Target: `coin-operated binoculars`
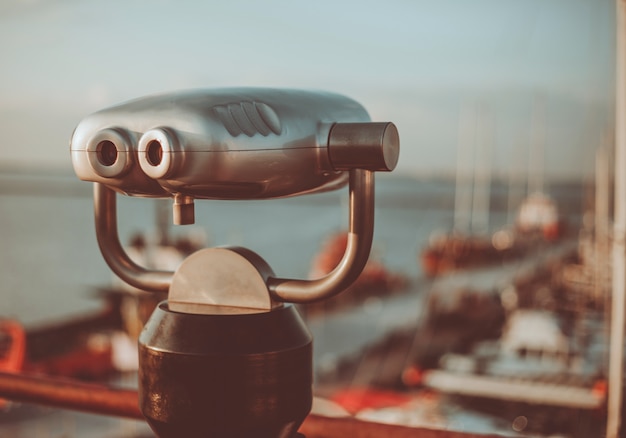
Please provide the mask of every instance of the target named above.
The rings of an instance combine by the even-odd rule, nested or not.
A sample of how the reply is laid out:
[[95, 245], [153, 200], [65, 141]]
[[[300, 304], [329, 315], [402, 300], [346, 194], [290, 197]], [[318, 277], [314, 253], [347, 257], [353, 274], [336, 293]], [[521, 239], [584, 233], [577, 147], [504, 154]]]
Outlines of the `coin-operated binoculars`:
[[[399, 156], [399, 137], [393, 123], [371, 123], [365, 109], [353, 100], [335, 94], [294, 90], [237, 88], [160, 95], [139, 99], [95, 113], [82, 120], [72, 136], [70, 147], [74, 169], [80, 179], [94, 182], [96, 233], [101, 252], [112, 270], [129, 284], [148, 291], [168, 291], [168, 299], [158, 305], [139, 338], [139, 404], [148, 422], [159, 437], [198, 437], [220, 436], [292, 437], [312, 407], [312, 338], [292, 303], [306, 303], [325, 299], [346, 289], [358, 277], [368, 258], [373, 238], [374, 210], [374, 171], [393, 171]], [[194, 223], [194, 199], [269, 199], [337, 189], [349, 182], [349, 225], [347, 249], [336, 269], [320, 279], [304, 280], [277, 278], [262, 257], [243, 247], [206, 248], [189, 255], [175, 272], [148, 270], [132, 262], [120, 244], [117, 229], [116, 192], [138, 197], [173, 198], [174, 223], [183, 224]]]

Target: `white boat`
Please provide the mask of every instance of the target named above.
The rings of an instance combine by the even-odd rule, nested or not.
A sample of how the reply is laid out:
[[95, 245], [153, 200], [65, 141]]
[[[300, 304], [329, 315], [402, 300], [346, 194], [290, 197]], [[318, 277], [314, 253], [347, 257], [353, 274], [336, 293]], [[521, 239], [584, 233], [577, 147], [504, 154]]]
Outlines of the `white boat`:
[[447, 354], [442, 357], [439, 369], [425, 371], [422, 376], [422, 384], [442, 392], [477, 398], [483, 398], [540, 405], [593, 410], [600, 409], [605, 405], [606, 383], [600, 372], [601, 361], [589, 355], [587, 351], [572, 338], [563, 332], [555, 315], [550, 312], [530, 309], [521, 309], [513, 312], [509, 317], [499, 340], [479, 343], [469, 355]]

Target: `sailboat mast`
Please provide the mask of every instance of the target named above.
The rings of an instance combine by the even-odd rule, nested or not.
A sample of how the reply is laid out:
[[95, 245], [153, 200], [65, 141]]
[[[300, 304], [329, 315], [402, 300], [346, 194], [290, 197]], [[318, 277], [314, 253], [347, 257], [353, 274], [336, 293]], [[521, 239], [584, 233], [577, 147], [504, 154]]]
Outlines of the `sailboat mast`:
[[473, 150], [475, 133], [475, 124], [472, 117], [467, 116], [474, 111], [467, 111], [466, 105], [461, 105], [459, 119], [457, 156], [455, 198], [454, 215], [454, 233], [466, 234], [469, 230], [471, 221], [471, 214], [473, 190], [469, 190], [474, 186], [473, 176], [471, 169], [474, 162]]
[[615, 119], [615, 178], [614, 201], [615, 205], [612, 255], [613, 259], [610, 342], [607, 432], [607, 438], [617, 438], [620, 432], [622, 403], [623, 375], [624, 333], [626, 278], [626, 103], [626, 32], [626, 0], [616, 0], [617, 33], [616, 50], [616, 96]]
[[472, 210], [471, 226], [473, 234], [487, 234], [489, 230], [489, 225], [491, 177], [491, 167], [493, 131], [492, 121], [490, 115], [484, 105], [480, 105], [476, 122], [475, 148], [476, 152], [474, 167], [473, 199]]
[[609, 151], [603, 144], [596, 152], [595, 187], [595, 217], [594, 221], [595, 225], [594, 251], [595, 255], [594, 262], [594, 301], [598, 304], [604, 304], [607, 291], [606, 282], [606, 267], [610, 266], [608, 258], [609, 214], [609, 196], [610, 176]]
[[531, 130], [528, 167], [528, 179], [527, 196], [536, 193], [542, 193], [544, 189], [544, 173], [545, 121], [545, 102], [543, 97], [539, 96], [535, 96], [532, 107], [531, 124]]

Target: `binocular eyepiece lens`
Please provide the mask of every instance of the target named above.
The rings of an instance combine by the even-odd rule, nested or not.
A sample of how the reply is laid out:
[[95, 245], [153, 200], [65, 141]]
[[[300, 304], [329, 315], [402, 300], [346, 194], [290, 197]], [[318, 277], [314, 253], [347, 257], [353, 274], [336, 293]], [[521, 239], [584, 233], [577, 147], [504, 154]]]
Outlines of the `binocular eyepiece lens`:
[[153, 166], [157, 166], [162, 163], [163, 155], [163, 149], [161, 143], [157, 140], [153, 140], [148, 143], [146, 150], [146, 157], [149, 164]]
[[176, 132], [167, 127], [159, 127], [146, 131], [140, 138], [138, 144], [138, 160], [142, 171], [150, 178], [157, 179], [172, 177], [179, 164], [180, 157], [177, 155], [182, 155], [182, 151], [178, 142]]
[[118, 153], [117, 148], [114, 143], [108, 140], [104, 140], [99, 142], [96, 149], [97, 153], [97, 158], [101, 165], [108, 167], [114, 165], [118, 157]]
[[91, 137], [87, 143], [86, 150], [89, 153], [87, 157], [91, 168], [99, 177], [108, 178], [118, 178], [125, 174], [131, 167], [132, 163], [129, 157], [129, 151], [132, 147], [132, 140], [128, 132], [120, 128], [107, 128], [97, 132]]

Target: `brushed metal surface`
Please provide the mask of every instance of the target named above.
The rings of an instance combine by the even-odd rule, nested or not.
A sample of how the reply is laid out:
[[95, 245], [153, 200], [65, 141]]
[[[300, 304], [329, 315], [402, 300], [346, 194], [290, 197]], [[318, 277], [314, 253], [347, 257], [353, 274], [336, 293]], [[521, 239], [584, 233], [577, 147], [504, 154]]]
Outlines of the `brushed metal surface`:
[[[369, 117], [365, 109], [352, 99], [337, 94], [314, 91], [251, 88], [233, 88], [210, 90], [196, 90], [145, 97], [97, 112], [83, 119], [75, 129], [70, 145], [74, 170], [80, 179], [102, 183], [119, 192], [133, 196], [162, 197], [180, 194], [203, 199], [258, 199], [289, 196], [333, 189], [346, 183], [347, 175], [334, 169], [329, 160], [327, 148], [329, 126], [337, 122], [368, 122]], [[104, 132], [118, 132], [124, 140], [109, 139], [115, 146], [121, 163], [102, 160], [96, 149]], [[162, 144], [161, 161], [156, 163], [147, 156], [148, 145]], [[118, 172], [116, 167], [124, 167], [124, 172]]]
[[312, 337], [293, 306], [287, 305], [268, 312], [250, 314], [202, 315], [173, 312], [165, 302], [159, 305], [146, 325], [139, 339], [139, 405], [149, 424], [160, 438], [221, 436], [228, 437], [292, 437], [309, 412], [312, 404]]

